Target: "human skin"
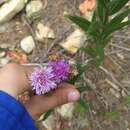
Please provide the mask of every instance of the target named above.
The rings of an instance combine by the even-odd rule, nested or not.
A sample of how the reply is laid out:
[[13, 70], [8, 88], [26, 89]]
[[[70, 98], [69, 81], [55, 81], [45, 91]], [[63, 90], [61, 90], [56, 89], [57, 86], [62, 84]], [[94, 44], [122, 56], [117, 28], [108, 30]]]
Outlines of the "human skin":
[[[72, 85], [67, 83], [63, 83], [61, 84], [60, 84], [59, 88], [52, 92], [51, 93], [39, 96], [37, 95], [31, 96], [26, 102], [24, 105], [32, 117], [35, 120], [39, 118], [41, 114], [57, 106], [68, 103], [69, 102], [73, 102], [78, 100], [80, 96], [79, 92], [74, 88], [76, 87]], [[23, 93], [27, 91], [31, 92], [32, 91], [32, 87], [31, 87], [29, 82], [28, 77], [33, 72], [34, 68], [32, 67], [27, 67], [23, 66], [13, 63], [11, 63], [0, 69], [0, 90], [5, 92], [17, 99], [18, 96]]]

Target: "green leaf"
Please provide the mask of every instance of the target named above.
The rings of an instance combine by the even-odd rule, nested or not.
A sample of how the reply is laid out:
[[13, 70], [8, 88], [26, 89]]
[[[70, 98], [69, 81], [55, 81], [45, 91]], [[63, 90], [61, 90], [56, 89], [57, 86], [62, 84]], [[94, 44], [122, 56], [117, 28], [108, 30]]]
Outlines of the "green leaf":
[[125, 6], [125, 4], [130, 0], [113, 0], [110, 2], [109, 9], [109, 15], [112, 15], [116, 13]]
[[100, 46], [99, 45], [97, 49], [98, 57], [96, 59], [96, 66], [98, 67], [103, 64], [105, 55], [104, 52], [104, 48], [103, 48]]
[[77, 113], [81, 114], [82, 116], [86, 113], [86, 109], [79, 104], [80, 103], [75, 102], [74, 106], [75, 104], [75, 109]]
[[81, 77], [84, 72], [86, 72], [86, 71], [89, 67], [89, 65], [88, 64], [84, 65], [80, 64], [77, 64], [78, 75], [74, 76], [71, 80], [67, 81], [67, 82], [71, 84], [75, 84], [75, 82], [77, 82]]
[[88, 64], [82, 65], [84, 64], [77, 64], [77, 68], [78, 72], [80, 75], [84, 73], [89, 67], [89, 65]]
[[93, 14], [92, 21], [90, 22], [95, 22], [96, 20], [96, 12], [95, 10]]
[[115, 26], [120, 23], [124, 20], [124, 18], [128, 16], [130, 12], [130, 9], [128, 9], [124, 11], [113, 18], [110, 22], [111, 23], [108, 23], [109, 28], [110, 27]]
[[87, 48], [81, 48], [81, 51], [86, 53], [93, 57], [96, 57], [97, 55], [97, 54], [94, 48], [90, 47], [85, 47]]
[[85, 100], [81, 98], [79, 99], [81, 100], [77, 101], [77, 102], [79, 106], [83, 109], [85, 109], [83, 110], [87, 112], [88, 111], [90, 107], [89, 103]]
[[81, 93], [88, 90], [91, 90], [89, 83], [85, 80], [83, 78], [81, 85], [80, 83], [80, 87], [79, 85], [76, 89]]
[[94, 22], [92, 22], [89, 27], [88, 30], [88, 34], [93, 36], [94, 37], [98, 37], [100, 33], [100, 29], [104, 26], [101, 25], [103, 24], [97, 21]]
[[86, 87], [77, 87], [79, 88], [75, 88], [81, 93], [85, 91], [89, 89]]
[[127, 96], [123, 98], [123, 100], [125, 104], [129, 104], [130, 102], [130, 96]]
[[86, 19], [82, 17], [78, 16], [76, 16], [66, 15], [67, 18], [71, 20], [71, 21], [77, 25], [83, 30], [84, 30], [86, 33], [90, 25], [90, 22]]
[[101, 41], [104, 41], [102, 42], [103, 46], [104, 49], [110, 41], [112, 37], [112, 35], [110, 35]]
[[104, 32], [104, 36], [103, 37], [105, 38], [114, 32], [130, 24], [130, 20], [127, 21], [119, 24], [118, 24], [115, 26], [109, 27], [111, 26], [106, 26], [106, 32]]
[[47, 112], [46, 112], [43, 118], [43, 121], [47, 119], [52, 113], [52, 112], [55, 110], [51, 109]]
[[105, 4], [105, 0], [98, 0], [98, 7], [97, 5], [98, 13], [99, 17], [101, 22], [104, 23], [107, 21], [107, 9]]
[[120, 115], [120, 112], [119, 111], [115, 109], [115, 110], [110, 111], [112, 112], [107, 112], [105, 113], [105, 117], [109, 119], [114, 120], [118, 119]]

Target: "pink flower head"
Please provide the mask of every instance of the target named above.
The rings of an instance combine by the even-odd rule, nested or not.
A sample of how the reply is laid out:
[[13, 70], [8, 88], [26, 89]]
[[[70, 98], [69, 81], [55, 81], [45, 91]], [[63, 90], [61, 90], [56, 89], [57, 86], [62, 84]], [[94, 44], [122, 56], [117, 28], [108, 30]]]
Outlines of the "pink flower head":
[[42, 69], [38, 69], [38, 67], [32, 74], [29, 78], [32, 84], [33, 88], [36, 92], [37, 95], [45, 94], [46, 93], [53, 89], [55, 89], [57, 85], [55, 82], [54, 78], [53, 69], [50, 67], [46, 67]]
[[68, 62], [66, 60], [62, 59], [61, 60], [51, 61], [49, 61], [48, 66], [52, 68], [54, 76], [54, 80], [55, 79], [57, 83], [59, 83], [68, 79], [70, 67]]
[[32, 87], [33, 85], [33, 90], [35, 90], [37, 95], [39, 95], [47, 93], [56, 88], [57, 88], [58, 84], [68, 79], [70, 67], [68, 63], [68, 62], [63, 59], [59, 60], [53, 61], [49, 61], [48, 65], [45, 67], [41, 69], [39, 69], [37, 68], [32, 74], [29, 78], [31, 82]]

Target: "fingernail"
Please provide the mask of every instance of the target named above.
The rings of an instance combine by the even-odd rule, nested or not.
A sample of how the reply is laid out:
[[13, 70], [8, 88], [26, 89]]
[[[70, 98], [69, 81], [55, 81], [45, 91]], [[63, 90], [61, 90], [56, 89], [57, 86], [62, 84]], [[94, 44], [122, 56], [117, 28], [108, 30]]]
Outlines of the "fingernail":
[[68, 101], [70, 102], [77, 101], [79, 99], [80, 95], [78, 91], [72, 91], [74, 92], [70, 92], [68, 95]]

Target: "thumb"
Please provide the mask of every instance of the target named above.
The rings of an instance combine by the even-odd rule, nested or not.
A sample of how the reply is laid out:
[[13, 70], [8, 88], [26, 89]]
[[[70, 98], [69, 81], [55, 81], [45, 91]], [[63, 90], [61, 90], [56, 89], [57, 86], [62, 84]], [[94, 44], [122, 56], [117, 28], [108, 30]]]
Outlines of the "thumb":
[[50, 94], [46, 95], [36, 96], [32, 97], [31, 100], [24, 106], [26, 107], [28, 111], [34, 119], [38, 119], [40, 115], [49, 110], [60, 105], [65, 104], [69, 102], [73, 102], [79, 99], [80, 95], [78, 91], [76, 90], [74, 86], [66, 83], [64, 83], [60, 85], [59, 88]]

